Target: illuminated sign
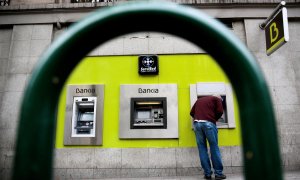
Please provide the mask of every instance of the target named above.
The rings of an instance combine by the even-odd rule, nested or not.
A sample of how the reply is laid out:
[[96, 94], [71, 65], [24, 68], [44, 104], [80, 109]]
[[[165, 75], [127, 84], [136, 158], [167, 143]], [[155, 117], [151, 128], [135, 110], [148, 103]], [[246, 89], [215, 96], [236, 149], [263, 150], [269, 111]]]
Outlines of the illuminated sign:
[[158, 57], [155, 55], [148, 55], [144, 56], [139, 56], [138, 62], [139, 74], [144, 75], [157, 75], [159, 71], [158, 64]]

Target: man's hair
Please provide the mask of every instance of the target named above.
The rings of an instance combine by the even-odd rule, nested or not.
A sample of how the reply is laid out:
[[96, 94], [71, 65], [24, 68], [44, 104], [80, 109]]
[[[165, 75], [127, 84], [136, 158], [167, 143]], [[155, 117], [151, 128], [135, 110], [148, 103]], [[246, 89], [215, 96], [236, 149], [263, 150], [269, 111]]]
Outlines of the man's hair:
[[213, 94], [212, 96], [219, 98], [222, 100], [222, 98], [220, 94]]

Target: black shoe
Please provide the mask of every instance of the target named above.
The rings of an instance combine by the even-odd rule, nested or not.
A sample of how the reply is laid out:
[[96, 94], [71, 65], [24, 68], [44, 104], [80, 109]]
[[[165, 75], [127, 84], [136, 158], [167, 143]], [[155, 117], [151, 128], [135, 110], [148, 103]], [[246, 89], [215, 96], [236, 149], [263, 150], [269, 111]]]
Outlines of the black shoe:
[[210, 176], [206, 176], [205, 174], [204, 179], [212, 179], [212, 177]]
[[218, 180], [226, 179], [226, 177], [223, 173], [222, 175], [215, 175], [215, 179]]

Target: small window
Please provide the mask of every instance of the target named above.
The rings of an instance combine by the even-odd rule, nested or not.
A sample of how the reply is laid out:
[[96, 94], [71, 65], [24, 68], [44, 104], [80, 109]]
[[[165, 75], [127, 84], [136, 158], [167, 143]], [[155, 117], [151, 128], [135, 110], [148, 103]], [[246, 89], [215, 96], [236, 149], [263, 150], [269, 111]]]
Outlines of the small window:
[[9, 6], [10, 1], [8, 0], [0, 0], [0, 6]]

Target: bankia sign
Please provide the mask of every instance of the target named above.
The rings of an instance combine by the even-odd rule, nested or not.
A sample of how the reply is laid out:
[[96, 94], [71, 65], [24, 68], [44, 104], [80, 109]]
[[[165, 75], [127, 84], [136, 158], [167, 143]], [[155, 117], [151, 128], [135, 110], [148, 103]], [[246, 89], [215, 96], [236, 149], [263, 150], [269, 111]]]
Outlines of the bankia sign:
[[284, 44], [289, 41], [288, 21], [287, 10], [284, 6], [283, 8], [281, 8], [266, 26], [265, 28], [266, 44], [266, 49], [267, 55], [270, 55], [280, 47]]
[[158, 60], [158, 56], [156, 55], [140, 55], [138, 59], [138, 66], [139, 70], [138, 71], [140, 75], [157, 75], [159, 73]]

